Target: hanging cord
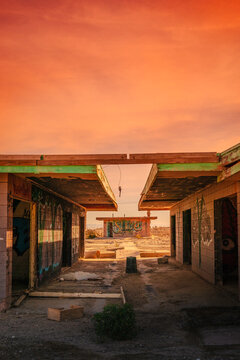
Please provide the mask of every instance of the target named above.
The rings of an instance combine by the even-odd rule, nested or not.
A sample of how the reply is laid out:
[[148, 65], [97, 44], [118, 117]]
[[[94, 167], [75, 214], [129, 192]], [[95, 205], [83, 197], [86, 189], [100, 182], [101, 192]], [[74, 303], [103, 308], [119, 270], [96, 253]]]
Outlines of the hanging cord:
[[[121, 181], [122, 175], [120, 166], [117, 164], [119, 171], [119, 180], [118, 185], [119, 197], [121, 197], [122, 190]], [[107, 165], [105, 166], [103, 167], [105, 168], [109, 166], [111, 165]]]
[[119, 193], [119, 197], [121, 197], [122, 188], [120, 184], [121, 184], [121, 169], [119, 165], [118, 164], [118, 168], [120, 173], [118, 187]]

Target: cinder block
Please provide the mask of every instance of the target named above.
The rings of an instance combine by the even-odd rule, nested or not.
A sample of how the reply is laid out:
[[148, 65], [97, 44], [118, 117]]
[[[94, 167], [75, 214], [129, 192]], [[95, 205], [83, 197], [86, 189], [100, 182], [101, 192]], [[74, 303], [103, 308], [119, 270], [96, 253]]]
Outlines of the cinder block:
[[5, 229], [9, 226], [7, 226], [8, 224], [7, 220], [7, 216], [0, 216], [0, 229]]
[[0, 182], [0, 194], [7, 194], [8, 192], [8, 183], [2, 182]]
[[7, 193], [3, 194], [0, 194], [0, 205], [7, 205], [8, 204], [8, 200]]
[[0, 202], [0, 218], [2, 216], [6, 217], [8, 214], [8, 210], [7, 205], [2, 205]]
[[82, 306], [72, 305], [70, 309], [58, 308], [48, 308], [48, 319], [58, 321], [69, 320], [74, 319], [78, 319], [82, 317], [84, 308]]
[[8, 182], [8, 174], [6, 173], [1, 173], [0, 176], [0, 183], [4, 182]]

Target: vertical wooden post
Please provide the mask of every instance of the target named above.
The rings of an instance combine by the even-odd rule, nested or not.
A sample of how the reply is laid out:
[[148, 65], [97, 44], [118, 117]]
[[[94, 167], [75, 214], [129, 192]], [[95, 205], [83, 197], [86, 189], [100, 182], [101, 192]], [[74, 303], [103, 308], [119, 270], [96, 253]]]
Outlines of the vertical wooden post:
[[238, 182], [237, 185], [237, 217], [238, 235], [238, 289], [239, 301], [240, 299], [240, 182]]
[[36, 284], [37, 268], [37, 206], [35, 203], [31, 203], [30, 206], [30, 248], [29, 269], [29, 288], [33, 288]]

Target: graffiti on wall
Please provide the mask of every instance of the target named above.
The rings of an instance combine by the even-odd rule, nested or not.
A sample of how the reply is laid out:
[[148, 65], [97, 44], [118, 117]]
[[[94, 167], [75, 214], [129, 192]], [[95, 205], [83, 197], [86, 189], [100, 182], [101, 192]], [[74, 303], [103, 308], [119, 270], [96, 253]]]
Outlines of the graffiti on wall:
[[58, 199], [44, 192], [40, 189], [34, 187], [32, 194], [33, 199], [38, 205], [38, 269], [40, 277], [41, 278], [43, 274], [51, 270], [53, 270], [60, 265], [61, 261], [62, 253], [62, 243], [63, 239], [62, 218], [63, 216], [62, 207]]
[[192, 224], [192, 237], [193, 245], [194, 247], [198, 246], [199, 248], [199, 266], [201, 266], [202, 255], [201, 253], [202, 249], [202, 245], [207, 246], [212, 242], [211, 225], [211, 220], [209, 215], [207, 211], [207, 208], [205, 202], [203, 195], [201, 199], [197, 198], [195, 205], [193, 209]]
[[79, 218], [78, 214], [74, 214], [73, 212], [72, 217], [72, 258], [73, 260], [75, 256], [78, 256], [79, 252], [79, 241], [80, 233], [79, 222]]
[[13, 248], [16, 252], [18, 256], [22, 256], [29, 248], [30, 244], [30, 215], [29, 204], [18, 200], [14, 200], [13, 205]]
[[142, 230], [143, 229], [143, 225], [142, 221], [134, 221], [126, 220], [122, 220], [120, 221], [113, 221], [113, 231], [116, 235], [117, 234], [128, 232], [138, 232]]

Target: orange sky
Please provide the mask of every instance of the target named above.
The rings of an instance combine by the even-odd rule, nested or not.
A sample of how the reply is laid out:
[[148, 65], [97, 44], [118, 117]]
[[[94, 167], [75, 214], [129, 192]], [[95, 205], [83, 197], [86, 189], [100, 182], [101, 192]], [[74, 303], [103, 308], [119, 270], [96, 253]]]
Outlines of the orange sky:
[[[0, 0], [0, 112], [1, 130], [0, 153], [80, 153], [206, 151], [221, 151], [239, 141], [240, 125], [239, 117], [240, 109], [240, 0], [205, 0], [173, 0], [146, 1], [136, 0], [93, 0], [89, 1], [53, 0]], [[143, 167], [135, 167], [135, 177], [132, 181], [133, 192], [127, 199], [134, 195], [134, 185], [142, 172]], [[109, 168], [106, 172], [114, 179], [118, 170]], [[140, 181], [143, 186], [146, 178]]]

